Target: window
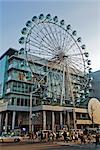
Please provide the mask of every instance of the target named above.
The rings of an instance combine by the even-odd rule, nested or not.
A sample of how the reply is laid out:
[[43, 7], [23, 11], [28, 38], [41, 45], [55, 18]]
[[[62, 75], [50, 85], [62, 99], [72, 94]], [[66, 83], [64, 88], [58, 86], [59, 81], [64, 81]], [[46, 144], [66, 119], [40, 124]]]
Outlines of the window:
[[24, 89], [25, 85], [26, 84], [22, 83], [22, 92], [24, 92]]
[[17, 104], [19, 107], [20, 103], [20, 98], [17, 98]]
[[29, 105], [28, 104], [28, 100], [26, 98], [25, 100], [25, 106]]
[[27, 106], [30, 106], [30, 100], [28, 98], [27, 102]]
[[15, 97], [12, 97], [12, 99], [11, 104], [14, 105], [14, 103]]
[[21, 102], [21, 106], [24, 106], [24, 99], [22, 97]]
[[13, 82], [13, 91], [17, 91], [17, 82]]
[[29, 87], [29, 93], [30, 93], [32, 88], [31, 87], [30, 85]]

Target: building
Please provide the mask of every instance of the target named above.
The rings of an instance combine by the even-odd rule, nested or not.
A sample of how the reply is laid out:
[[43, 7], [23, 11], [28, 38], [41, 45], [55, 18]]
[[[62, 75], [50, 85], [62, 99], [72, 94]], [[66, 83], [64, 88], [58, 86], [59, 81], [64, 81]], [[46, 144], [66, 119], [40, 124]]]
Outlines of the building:
[[96, 99], [100, 100], [100, 70], [97, 71], [92, 73], [91, 76], [93, 77], [92, 86], [93, 88], [92, 93], [93, 97], [98, 98]]
[[[29, 64], [27, 64], [26, 59], [26, 57], [22, 50], [20, 53], [16, 50], [11, 48], [1, 56], [0, 61], [0, 97], [0, 131], [4, 130], [6, 131], [17, 128], [26, 128], [27, 132], [29, 130], [29, 126], [32, 130], [49, 129], [56, 130], [60, 129], [64, 127], [70, 128], [74, 128], [75, 126], [80, 129], [90, 125], [90, 127], [92, 123], [90, 119], [88, 114], [87, 105], [85, 107], [85, 103], [83, 100], [82, 104], [77, 104], [77, 100], [73, 105], [72, 101], [68, 100], [67, 97], [63, 97], [63, 93], [67, 91], [63, 91], [62, 96], [58, 93], [61, 93], [62, 81], [63, 76], [62, 71], [58, 66], [52, 67], [52, 64], [46, 65], [47, 64], [46, 60], [41, 60], [41, 63], [35, 56], [35, 58], [30, 56]], [[76, 80], [74, 79], [78, 78], [73, 73], [73, 85], [77, 85], [75, 89], [75, 90], [79, 90], [82, 80], [81, 76], [78, 76], [79, 84], [76, 84]], [[74, 91], [74, 99], [78, 99], [77, 91]], [[32, 74], [30, 70], [30, 65], [32, 68], [33, 66], [34, 74]], [[31, 62], [31, 59], [34, 59], [34, 63]], [[38, 83], [40, 83], [40, 87], [38, 87]], [[82, 93], [79, 94], [82, 95]], [[49, 70], [48, 72], [46, 71]]]

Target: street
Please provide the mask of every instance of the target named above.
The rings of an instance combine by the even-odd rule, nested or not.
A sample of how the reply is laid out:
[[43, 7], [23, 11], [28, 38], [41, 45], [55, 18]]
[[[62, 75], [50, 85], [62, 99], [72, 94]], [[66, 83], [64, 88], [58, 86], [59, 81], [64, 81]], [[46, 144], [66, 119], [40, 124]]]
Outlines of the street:
[[58, 142], [60, 143], [32, 143], [34, 144], [30, 143], [1, 143], [0, 146], [0, 150], [85, 150], [83, 149], [90, 150], [98, 150], [100, 149], [100, 145], [99, 144], [96, 148], [95, 144], [86, 144], [80, 145], [80, 144], [62, 143]]

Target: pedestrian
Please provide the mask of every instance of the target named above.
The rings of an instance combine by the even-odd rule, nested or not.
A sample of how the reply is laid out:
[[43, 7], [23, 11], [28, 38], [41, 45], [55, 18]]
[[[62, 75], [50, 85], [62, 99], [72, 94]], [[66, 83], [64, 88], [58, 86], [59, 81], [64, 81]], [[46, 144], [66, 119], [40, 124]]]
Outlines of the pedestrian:
[[95, 144], [96, 146], [99, 145], [99, 134], [96, 134], [95, 139]]
[[49, 135], [49, 141], [52, 142], [53, 142], [53, 135], [52, 131]]
[[91, 136], [89, 133], [87, 136], [88, 143], [91, 143], [91, 139], [92, 141]]
[[59, 138], [59, 132], [57, 132], [56, 135], [56, 139], [58, 142]]
[[84, 143], [84, 138], [82, 133], [80, 136], [81, 144]]
[[43, 142], [43, 132], [41, 131], [40, 136], [41, 138], [41, 142]]
[[64, 139], [65, 142], [67, 139], [67, 133], [64, 131], [63, 135]]

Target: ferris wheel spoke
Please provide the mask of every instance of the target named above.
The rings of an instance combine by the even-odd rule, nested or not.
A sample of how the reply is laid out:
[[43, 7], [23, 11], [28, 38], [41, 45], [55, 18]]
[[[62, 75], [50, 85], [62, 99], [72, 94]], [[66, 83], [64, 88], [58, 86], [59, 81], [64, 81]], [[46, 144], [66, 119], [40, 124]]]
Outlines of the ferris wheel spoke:
[[[67, 64], [69, 67], [70, 69], [72, 65], [73, 66], [75, 70], [76, 69], [81, 70], [82, 68], [81, 67], [81, 63], [79, 61], [77, 64], [77, 59], [73, 60], [71, 57], [71, 60], [70, 58], [68, 62], [67, 60], [68, 64]], [[80, 66], [80, 67], [79, 68], [79, 66]]]
[[[66, 39], [66, 33], [64, 33], [62, 44], [62, 49], [64, 52], [65, 47], [64, 47]], [[64, 32], [65, 32], [65, 31], [64, 30]]]
[[[73, 54], [75, 53], [70, 53], [72, 54], [66, 56], [70, 56], [73, 57], [78, 58], [79, 55], [80, 56], [84, 55], [80, 53]], [[76, 55], [77, 57], [75, 57]], [[81, 57], [79, 57], [79, 58], [80, 58]]]
[[60, 47], [59, 42], [58, 34], [55, 24], [54, 27], [54, 32], [57, 40], [57, 44], [59, 48]]
[[[77, 57], [73, 56], [72, 58], [71, 56], [72, 60], [79, 62], [81, 61], [83, 65], [84, 61], [83, 60], [83, 63], [82, 61], [82, 57]], [[81, 55], [80, 54], [80, 56], [81, 56]]]
[[43, 25], [44, 29], [46, 32], [48, 36], [49, 40], [49, 41], [51, 44], [51, 46], [52, 44], [55, 50], [56, 48], [56, 47], [53, 39], [51, 35], [51, 31], [49, 34], [49, 31], [46, 25], [44, 23]]
[[65, 53], [66, 47], [66, 42], [68, 39], [68, 35], [69, 37], [68, 33], [66, 36], [66, 33], [65, 33], [63, 45], [63, 50]]
[[51, 36], [48, 34], [50, 34], [47, 29], [47, 27], [45, 27], [45, 22], [44, 22], [41, 24], [38, 25], [42, 25], [42, 26], [44, 30], [47, 34], [44, 34], [43, 30], [42, 33], [43, 35], [49, 35], [49, 38], [46, 36], [46, 38], [53, 47], [54, 48], [56, 47], [54, 46], [53, 45], [53, 41], [51, 40]]
[[74, 47], [76, 43], [75, 42], [71, 44], [69, 48], [68, 46], [67, 52], [68, 54], [69, 50], [71, 50], [73, 47], [73, 45]]
[[[50, 48], [44, 45], [43, 43], [41, 44], [41, 41], [39, 41], [36, 39], [31, 35], [31, 38], [35, 40], [36, 41], [32, 41], [31, 39], [32, 42], [38, 44], [36, 45], [43, 45], [41, 46], [47, 48], [46, 51], [50, 52], [48, 53], [53, 53], [53, 49]], [[30, 39], [27, 39], [28, 43], [30, 41]]]
[[61, 29], [59, 27], [59, 33], [58, 31], [59, 35], [59, 44], [61, 48]]
[[[31, 42], [35, 43], [35, 46], [36, 44], [39, 48], [40, 50], [42, 48], [43, 51], [43, 47], [44, 48], [47, 48], [45, 49], [44, 50], [46, 51], [47, 54], [47, 52], [52, 54], [52, 49], [46, 46], [42, 43], [40, 42], [36, 39], [33, 39], [36, 41], [28, 40]], [[32, 37], [32, 36], [31, 35], [31, 37]]]
[[60, 29], [60, 34], [59, 32], [60, 40], [60, 45], [62, 50], [64, 49], [62, 49], [63, 37], [63, 33], [61, 32], [65, 32]]
[[72, 58], [71, 60], [72, 62], [81, 66], [82, 65], [83, 67], [83, 62], [81, 60], [83, 59], [78, 60], [80, 59]]
[[70, 74], [73, 74], [78, 75], [80, 73], [79, 69], [76, 68], [76, 65], [70, 63], [70, 65], [68, 65], [70, 72]]
[[67, 52], [69, 51], [69, 48], [72, 44], [73, 46], [73, 41], [70, 37], [69, 40], [68, 40], [66, 45], [67, 49], [66, 53]]
[[[51, 47], [51, 45], [44, 40], [44, 38], [39, 35], [37, 32], [36, 33], [35, 35], [36, 35], [36, 37], [38, 37], [38, 39], [32, 36], [31, 34], [30, 37], [31, 37], [36, 40], [35, 41], [39, 42], [40, 45], [40, 41], [38, 39], [40, 39], [41, 38], [42, 41], [43, 41], [43, 43], [47, 44], [47, 46], [49, 46], [50, 48], [49, 48], [46, 50], [51, 49], [51, 51], [54, 51], [54, 48]], [[33, 34], [34, 34], [34, 33]], [[42, 44], [43, 45], [43, 44]], [[50, 52], [50, 51], [49, 52]]]
[[[52, 44], [51, 40], [48, 38], [47, 34], [48, 35], [48, 33], [45, 33], [43, 32], [43, 29], [46, 29], [44, 28], [44, 24], [42, 23], [42, 25], [43, 26], [42, 29], [39, 30], [43, 34], [44, 38], [47, 38], [45, 40], [46, 43], [51, 47], [54, 49], [56, 48]], [[49, 41], [47, 42], [47, 41]], [[46, 31], [45, 31], [46, 32]], [[49, 43], [48, 43], [49, 42]], [[51, 45], [50, 45], [51, 44]]]
[[76, 57], [81, 56], [82, 56], [82, 54], [78, 48], [77, 49], [76, 45], [73, 45], [67, 53], [66, 51], [67, 56], [71, 57], [76, 56]]
[[[33, 48], [34, 47], [36, 48], [34, 49], [29, 49], [29, 53], [30, 51], [31, 50], [31, 54], [32, 52], [33, 51], [38, 54], [39, 54], [40, 57], [41, 55], [40, 56], [41, 52], [42, 52], [42, 55], [45, 54], [43, 55], [47, 54], [46, 50], [43, 48], [41, 48], [41, 50], [39, 46], [34, 44], [30, 42], [29, 46], [30, 44]], [[48, 55], [51, 56], [53, 55], [49, 53]], [[37, 47], [38, 49], [36, 49]]]
[[69, 37], [69, 35], [66, 37], [65, 46], [64, 52], [68, 53], [67, 52], [68, 47], [72, 44], [69, 43], [73, 42], [71, 37]]
[[68, 39], [72, 39], [68, 36], [70, 35], [68, 33], [65, 41], [65, 49], [63, 50], [66, 50], [67, 49], [69, 45], [69, 41], [71, 40]]
[[[51, 32], [52, 36], [51, 38], [52, 38], [52, 40], [54, 43], [56, 48], [58, 47], [57, 40], [55, 37], [51, 27], [49, 24], [47, 24], [50, 31]], [[52, 38], [53, 37], [53, 38]]]
[[56, 38], [53, 30], [54, 30], [54, 28], [53, 23], [51, 27], [48, 23], [48, 27], [51, 32], [53, 39], [53, 43], [54, 41], [56, 48], [58, 46], [58, 42]]
[[[53, 55], [47, 54], [42, 52], [42, 55], [38, 50], [37, 52], [37, 48], [35, 52], [34, 50], [34, 55], [37, 54], [39, 58], [40, 54], [41, 56], [45, 54], [47, 56], [51, 57]], [[33, 50], [31, 48], [29, 52], [31, 54], [33, 54]], [[44, 58], [40, 59], [40, 60], [44, 60], [42, 59]], [[39, 61], [38, 59], [37, 61]]]
[[71, 62], [71, 66], [73, 64], [74, 67], [79, 70], [83, 70], [82, 69], [83, 64], [80, 63], [80, 64], [75, 61], [72, 60]]

